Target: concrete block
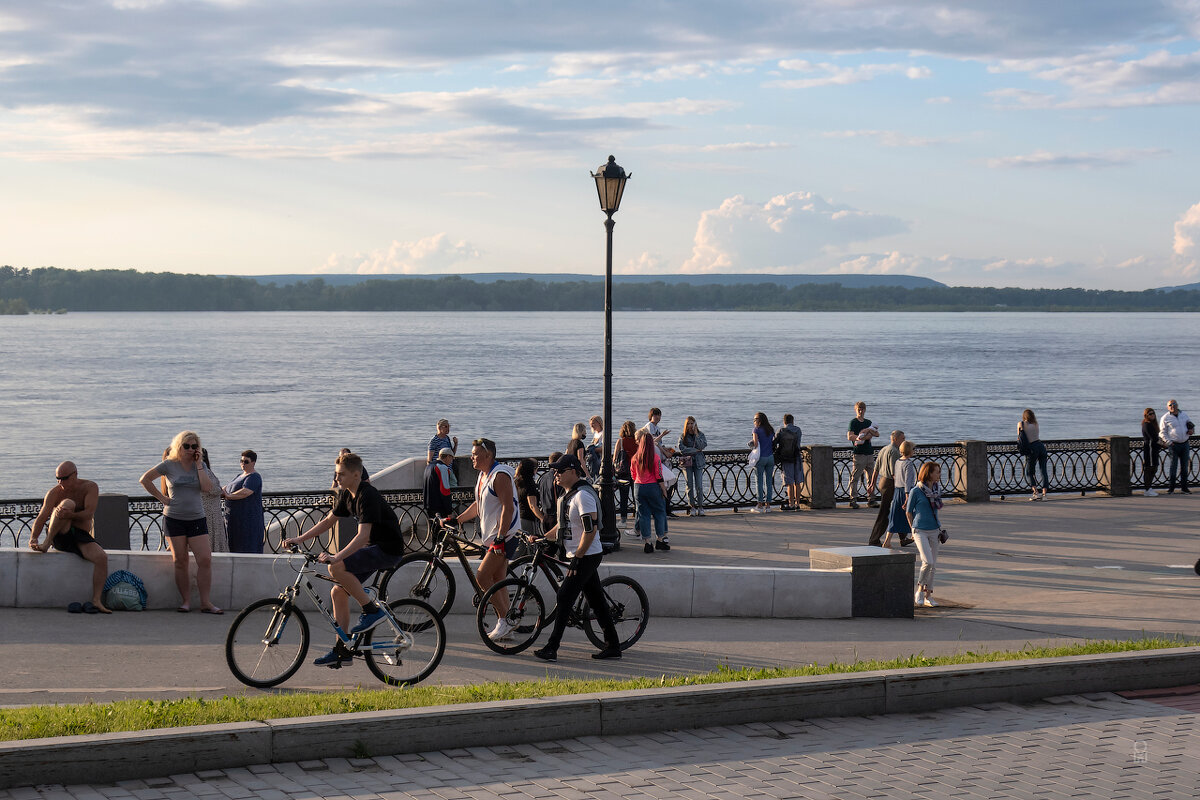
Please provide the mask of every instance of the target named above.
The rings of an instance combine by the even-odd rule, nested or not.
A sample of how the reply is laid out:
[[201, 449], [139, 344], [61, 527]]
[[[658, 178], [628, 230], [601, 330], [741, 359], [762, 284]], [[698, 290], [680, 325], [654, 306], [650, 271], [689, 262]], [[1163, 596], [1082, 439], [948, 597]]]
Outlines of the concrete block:
[[127, 732], [0, 743], [0, 788], [42, 784], [95, 784], [271, 762], [271, 730], [266, 724], [249, 722], [137, 732]]
[[65, 607], [69, 602], [90, 600], [93, 565], [73, 553], [63, 553], [52, 549], [44, 554], [27, 549], [3, 553], [8, 558], [16, 558], [15, 604], [22, 607], [41, 608]]
[[908, 551], [893, 551], [880, 547], [862, 546], [835, 548], [815, 548], [810, 551], [810, 564], [812, 568], [829, 570], [850, 568], [852, 576], [852, 614], [856, 617], [897, 618], [913, 618], [912, 598], [915, 555]]
[[996, 702], [1026, 702], [1057, 695], [1169, 687], [1193, 683], [1200, 672], [1200, 647], [1169, 650], [1025, 660], [1004, 663], [926, 668], [911, 674], [892, 674], [887, 677], [887, 713], [908, 713], [921, 710]]
[[602, 563], [599, 572], [602, 579], [615, 574], [624, 575], [638, 582], [646, 592], [652, 617], [678, 617], [685, 618], [694, 616], [692, 605], [696, 571], [707, 574], [708, 569], [702, 567], [663, 565], [646, 565], [606, 564]]
[[17, 607], [17, 581], [18, 559], [13, 555], [6, 553], [0, 554], [0, 607]]
[[792, 569], [776, 569], [774, 573], [774, 584], [770, 616], [777, 618], [848, 618], [852, 616], [852, 575], [849, 569], [835, 571]]
[[[169, 552], [157, 552], [135, 551], [129, 553], [129, 570], [141, 578], [147, 592], [147, 604], [149, 609], [168, 609], [177, 607], [181, 600], [175, 583], [172, 557]], [[193, 607], [199, 607], [199, 600], [195, 593], [194, 585], [195, 565], [194, 560], [189, 559], [189, 570], [193, 596], [190, 601]]]
[[410, 709], [267, 721], [273, 733], [273, 762], [286, 762], [315, 758], [352, 757], [364, 747], [371, 757], [478, 746], [507, 745], [597, 735], [601, 734], [601, 707], [597, 695], [558, 699], [554, 698], [472, 704], [432, 709]]
[[692, 617], [745, 617], [770, 616], [773, 599], [774, 571], [769, 569], [730, 567], [705, 569], [700, 580], [695, 581], [692, 597]]
[[839, 716], [864, 716], [882, 713], [886, 703], [885, 672], [835, 677], [819, 676], [694, 687], [681, 687], [608, 693], [600, 698], [604, 736], [656, 730], [669, 730], [783, 720]]

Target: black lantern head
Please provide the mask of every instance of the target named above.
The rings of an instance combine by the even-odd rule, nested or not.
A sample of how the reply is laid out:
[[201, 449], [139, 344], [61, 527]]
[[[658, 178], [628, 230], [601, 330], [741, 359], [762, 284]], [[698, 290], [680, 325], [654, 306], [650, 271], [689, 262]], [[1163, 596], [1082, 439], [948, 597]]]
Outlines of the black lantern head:
[[592, 176], [595, 179], [601, 208], [610, 217], [617, 212], [621, 201], [626, 182], [631, 175], [626, 175], [625, 170], [615, 163], [615, 157], [610, 155], [606, 164], [602, 165]]

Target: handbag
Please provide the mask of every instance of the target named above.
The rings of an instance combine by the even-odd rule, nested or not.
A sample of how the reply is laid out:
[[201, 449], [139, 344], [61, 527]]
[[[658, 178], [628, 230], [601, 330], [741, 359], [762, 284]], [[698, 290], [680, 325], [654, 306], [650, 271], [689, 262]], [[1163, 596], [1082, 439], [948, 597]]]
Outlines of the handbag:
[[760, 457], [760, 450], [758, 446], [754, 446], [750, 451], [747, 460], [747, 467], [754, 467], [757, 463]]
[[694, 463], [694, 459], [692, 455], [682, 455], [677, 458], [677, 465], [683, 469], [690, 469]]
[[661, 470], [664, 484], [668, 490], [675, 485], [678, 479], [677, 475], [670, 467], [663, 463]]

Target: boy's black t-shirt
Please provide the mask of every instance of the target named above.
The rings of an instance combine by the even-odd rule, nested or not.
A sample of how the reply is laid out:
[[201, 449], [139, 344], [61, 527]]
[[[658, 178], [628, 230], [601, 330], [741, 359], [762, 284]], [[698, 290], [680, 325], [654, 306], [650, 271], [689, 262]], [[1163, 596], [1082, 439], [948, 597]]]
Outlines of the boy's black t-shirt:
[[390, 555], [402, 555], [404, 550], [403, 537], [399, 522], [394, 510], [390, 507], [376, 488], [365, 482], [359, 484], [357, 495], [351, 495], [347, 489], [341, 489], [338, 493], [333, 512], [336, 517], [354, 517], [360, 524], [369, 523], [371, 527], [369, 543], [377, 546]]

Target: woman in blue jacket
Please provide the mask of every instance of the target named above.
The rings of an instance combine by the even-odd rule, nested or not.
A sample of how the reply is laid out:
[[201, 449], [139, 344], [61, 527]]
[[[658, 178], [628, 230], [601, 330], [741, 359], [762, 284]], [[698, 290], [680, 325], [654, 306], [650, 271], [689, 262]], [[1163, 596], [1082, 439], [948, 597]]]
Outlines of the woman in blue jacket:
[[921, 467], [915, 489], [908, 493], [905, 508], [906, 514], [921, 560], [921, 565], [914, 601], [915, 606], [935, 607], [939, 604], [933, 600], [933, 581], [939, 544], [945, 541], [946, 535], [941, 528], [936, 507], [935, 485], [940, 481], [941, 466], [934, 462], [926, 462]]

